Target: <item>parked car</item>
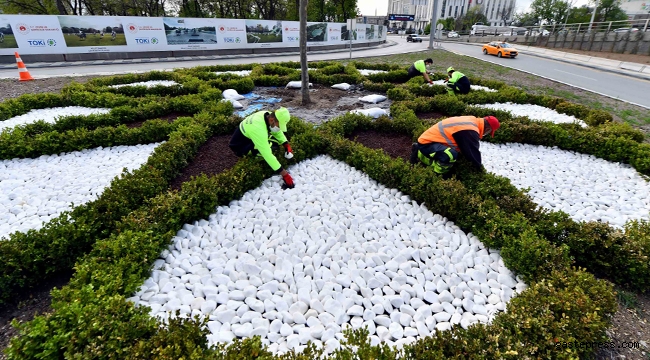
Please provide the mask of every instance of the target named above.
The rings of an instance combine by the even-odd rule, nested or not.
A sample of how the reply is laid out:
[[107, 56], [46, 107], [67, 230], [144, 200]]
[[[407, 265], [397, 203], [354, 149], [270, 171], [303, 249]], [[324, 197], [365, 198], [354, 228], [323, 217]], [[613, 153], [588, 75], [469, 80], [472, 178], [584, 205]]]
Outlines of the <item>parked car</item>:
[[458, 33], [454, 31], [451, 31], [447, 33], [447, 37], [450, 38], [458, 38], [460, 37]]
[[632, 32], [636, 32], [640, 30], [637, 28], [619, 28], [614, 30], [615, 33], [621, 33]]
[[549, 34], [550, 34], [548, 30], [542, 30], [541, 33], [538, 29], [534, 29], [531, 31], [526, 31], [524, 35], [529, 36], [549, 36]]
[[408, 43], [409, 42], [422, 42], [422, 38], [417, 35], [408, 35], [406, 39]]
[[505, 42], [492, 42], [485, 44], [482, 48], [483, 54], [497, 55], [499, 58], [503, 57], [507, 57], [514, 58], [518, 55], [518, 51], [511, 45]]

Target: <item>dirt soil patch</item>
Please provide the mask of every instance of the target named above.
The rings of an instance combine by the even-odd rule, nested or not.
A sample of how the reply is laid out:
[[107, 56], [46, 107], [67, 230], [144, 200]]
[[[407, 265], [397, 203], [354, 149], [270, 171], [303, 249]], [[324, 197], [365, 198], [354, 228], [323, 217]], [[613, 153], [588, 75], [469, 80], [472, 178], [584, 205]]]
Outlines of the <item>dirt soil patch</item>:
[[[392, 102], [388, 99], [377, 104], [371, 104], [362, 102], [358, 99], [364, 96], [378, 93], [371, 92], [363, 90], [357, 90], [343, 91], [320, 85], [314, 85], [314, 88], [309, 90], [311, 103], [305, 106], [301, 104], [302, 98], [300, 89], [271, 88], [272, 87], [256, 87], [252, 93], [259, 95], [263, 98], [277, 98], [282, 100], [278, 103], [274, 104], [262, 103], [264, 110], [277, 108], [283, 106], [288, 108], [292, 116], [296, 116], [310, 123], [319, 124], [345, 114], [354, 109], [360, 109], [379, 108], [388, 110]], [[248, 99], [240, 101], [245, 108], [253, 104], [257, 104], [256, 99]]]
[[0, 360], [6, 359], [4, 351], [9, 344], [12, 337], [16, 336], [18, 332], [10, 323], [15, 319], [20, 322], [26, 322], [30, 321], [37, 315], [47, 313], [51, 311], [51, 290], [55, 288], [59, 289], [68, 283], [73, 273], [63, 273], [50, 280], [41, 284], [35, 288], [18, 292], [12, 302], [4, 306], [0, 307]]
[[419, 119], [426, 120], [434, 120], [442, 118], [446, 118], [447, 116], [440, 113], [434, 112], [426, 112], [424, 113], [416, 113], [416, 114]]
[[49, 93], [55, 92], [58, 93], [65, 86], [73, 82], [84, 83], [93, 78], [100, 77], [98, 76], [81, 76], [77, 77], [58, 77], [41, 79], [37, 79], [33, 81], [19, 82], [17, 78], [15, 80], [11, 79], [0, 79], [0, 101], [4, 101], [8, 99], [17, 97], [26, 94]]
[[413, 143], [412, 139], [408, 135], [381, 132], [373, 130], [364, 130], [362, 131], [356, 131], [346, 138], [350, 140], [355, 141], [369, 148], [383, 150], [390, 156], [394, 158], [402, 158], [407, 161], [409, 160], [411, 152], [411, 147]]
[[180, 189], [183, 182], [188, 181], [194, 176], [198, 176], [202, 174], [209, 176], [218, 174], [230, 168], [236, 164], [239, 159], [228, 146], [232, 135], [219, 135], [212, 137], [204, 144], [199, 148], [198, 152], [192, 161], [184, 168], [179, 176], [171, 182], [170, 187], [174, 189]]
[[612, 324], [607, 331], [607, 335], [609, 338], [609, 345], [613, 345], [613, 348], [602, 349], [597, 352], [595, 358], [597, 360], [623, 359], [630, 360], [647, 360], [650, 356], [648, 345], [650, 344], [650, 325], [648, 322], [650, 318], [650, 296], [647, 294], [641, 294], [625, 293], [624, 302], [620, 301], [624, 298], [619, 295], [619, 302], [618, 309], [612, 319]]
[[[177, 112], [173, 112], [159, 117], [155, 119], [165, 120], [169, 123], [170, 123], [174, 122], [177, 118], [181, 117], [194, 116], [192, 115], [187, 113]], [[142, 126], [146, 120], [141, 120], [143, 121], [138, 121], [124, 124], [129, 128], [137, 128]]]

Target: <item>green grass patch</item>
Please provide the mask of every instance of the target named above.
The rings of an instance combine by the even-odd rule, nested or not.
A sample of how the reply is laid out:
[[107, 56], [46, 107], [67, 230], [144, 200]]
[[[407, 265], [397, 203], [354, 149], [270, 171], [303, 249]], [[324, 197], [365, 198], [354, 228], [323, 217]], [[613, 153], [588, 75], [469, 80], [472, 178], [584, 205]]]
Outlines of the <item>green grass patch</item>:
[[4, 40], [5, 41], [0, 42], [0, 48], [18, 48], [17, 42], [14, 35], [5, 35]]
[[92, 34], [86, 34], [86, 38], [82, 39], [78, 36], [74, 34], [65, 34], [64, 36], [66, 44], [69, 47], [101, 46], [115, 46], [128, 45], [124, 34], [117, 34], [116, 38], [113, 40], [110, 34], [106, 34], [102, 37], [98, 34], [94, 35]]

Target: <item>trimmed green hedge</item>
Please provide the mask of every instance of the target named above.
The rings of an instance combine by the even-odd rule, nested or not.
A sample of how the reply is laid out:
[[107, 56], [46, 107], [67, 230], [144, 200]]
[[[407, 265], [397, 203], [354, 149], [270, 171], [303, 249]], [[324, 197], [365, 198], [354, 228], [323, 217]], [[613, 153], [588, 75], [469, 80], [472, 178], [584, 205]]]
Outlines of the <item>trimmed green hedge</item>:
[[[564, 247], [556, 247], [538, 235], [524, 217], [506, 213], [490, 200], [483, 200], [470, 192], [458, 180], [442, 180], [426, 168], [412, 168], [402, 160], [393, 160], [382, 152], [365, 148], [331, 133], [332, 126], [318, 132], [294, 120], [290, 127], [297, 162], [324, 152], [365, 172], [378, 181], [390, 187], [396, 187], [416, 200], [427, 204], [432, 211], [444, 213], [460, 226], [477, 234], [487, 246], [502, 248], [501, 253], [507, 265], [527, 278], [531, 287], [508, 303], [508, 311], [497, 316], [491, 326], [475, 325], [466, 330], [459, 327], [420, 340], [404, 348], [401, 357], [408, 359], [467, 358], [468, 354], [478, 354], [486, 358], [547, 358], [569, 359], [588, 356], [593, 350], [574, 348], [558, 352], [555, 343], [574, 341], [602, 341], [609, 316], [616, 308], [612, 287], [579, 269], [572, 269]], [[262, 346], [258, 338], [236, 341], [232, 345], [208, 348], [205, 341], [206, 327], [199, 320], [174, 320], [167, 326], [160, 326], [148, 316], [146, 308], [136, 307], [126, 301], [150, 274], [151, 264], [168, 245], [171, 238], [183, 224], [207, 217], [220, 204], [226, 204], [259, 185], [271, 172], [259, 158], [244, 158], [231, 170], [210, 178], [202, 176], [184, 184], [180, 192], [173, 191], [161, 194], [125, 218], [107, 238], [95, 243], [92, 251], [76, 265], [77, 272], [71, 282], [60, 291], [53, 291], [53, 313], [37, 317], [31, 322], [19, 325], [21, 336], [13, 339], [8, 351], [10, 359], [79, 357], [84, 358], [146, 358], [247, 359], [252, 358], [281, 359]], [[348, 332], [343, 349], [326, 358], [336, 359], [365, 358], [395, 358], [396, 352], [384, 346], [371, 347], [366, 332]], [[299, 359], [325, 358], [312, 348], [290, 358]]]
[[[577, 265], [584, 267], [596, 275], [610, 279], [620, 285], [631, 287], [637, 290], [644, 291], [650, 288], [650, 239], [639, 237], [630, 237], [625, 233], [598, 222], [577, 222], [571, 219], [568, 214], [561, 212], [551, 212], [541, 208], [527, 195], [513, 186], [508, 179], [488, 173], [476, 172], [471, 165], [461, 158], [454, 170], [457, 179], [473, 193], [487, 201], [494, 201], [498, 207], [507, 213], [523, 215], [541, 236], [557, 246], [567, 245]], [[356, 115], [347, 115], [325, 124], [319, 129], [342, 136], [348, 136], [356, 130], [374, 130], [391, 133], [403, 133], [416, 138], [429, 127], [418, 120], [412, 110], [399, 108], [393, 115], [396, 120], [390, 121], [383, 119], [374, 121], [367, 117]], [[433, 211], [441, 214], [444, 208]]]

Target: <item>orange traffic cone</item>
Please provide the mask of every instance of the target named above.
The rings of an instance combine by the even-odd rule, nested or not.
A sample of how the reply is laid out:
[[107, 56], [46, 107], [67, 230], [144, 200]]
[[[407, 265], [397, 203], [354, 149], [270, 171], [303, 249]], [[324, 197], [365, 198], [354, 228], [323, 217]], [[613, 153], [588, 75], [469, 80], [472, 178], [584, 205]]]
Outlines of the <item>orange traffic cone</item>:
[[19, 72], [19, 81], [27, 81], [34, 80], [34, 79], [29, 72], [26, 67], [17, 51], [15, 54], [17, 65]]

